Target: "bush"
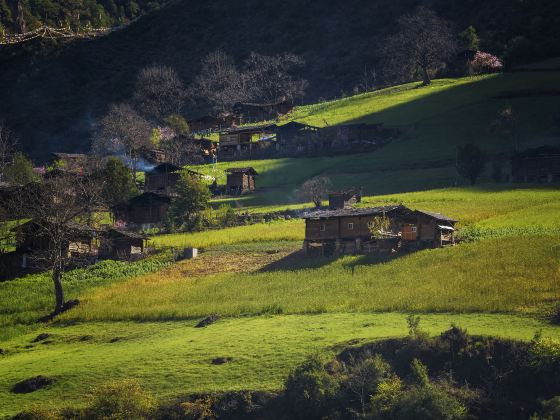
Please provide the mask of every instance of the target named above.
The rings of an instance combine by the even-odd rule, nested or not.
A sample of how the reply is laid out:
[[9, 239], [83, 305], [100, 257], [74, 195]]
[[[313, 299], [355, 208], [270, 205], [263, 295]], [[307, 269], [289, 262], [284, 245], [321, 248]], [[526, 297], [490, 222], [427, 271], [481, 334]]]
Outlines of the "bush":
[[155, 407], [155, 402], [152, 396], [142, 389], [141, 384], [136, 380], [129, 379], [125, 380], [112, 381], [95, 389], [91, 397], [91, 402], [87, 410], [87, 418], [110, 420], [108, 419], [120, 420], [140, 420], [149, 418]]
[[339, 388], [339, 384], [337, 380], [328, 373], [321, 359], [317, 356], [312, 356], [294, 370], [287, 379], [285, 385], [285, 395], [289, 408], [294, 416], [298, 418], [321, 418], [329, 404], [329, 400], [334, 398]]
[[32, 406], [15, 416], [13, 420], [63, 420], [64, 418], [59, 411], [51, 407], [47, 407], [38, 405], [32, 405]]
[[390, 418], [397, 420], [433, 420], [435, 419], [448, 420], [462, 419], [466, 417], [466, 409], [458, 400], [435, 387], [431, 386], [416, 386], [401, 394], [392, 408]]
[[532, 420], [553, 420], [560, 419], [560, 396], [557, 396], [551, 399], [540, 402], [541, 409], [530, 418]]

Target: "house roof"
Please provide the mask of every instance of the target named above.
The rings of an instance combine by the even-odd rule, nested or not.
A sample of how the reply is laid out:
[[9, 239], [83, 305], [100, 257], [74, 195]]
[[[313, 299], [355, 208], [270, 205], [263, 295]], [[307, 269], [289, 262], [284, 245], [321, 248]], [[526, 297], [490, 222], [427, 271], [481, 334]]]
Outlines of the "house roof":
[[232, 127], [227, 129], [222, 132], [228, 134], [247, 133], [259, 133], [267, 131], [271, 131], [277, 127], [276, 124], [267, 124], [263, 125], [248, 126], [238, 127]]
[[455, 223], [457, 220], [451, 218], [439, 213], [431, 212], [420, 210], [416, 210], [412, 213], [422, 214], [434, 219], [438, 221], [449, 222]]
[[62, 159], [83, 159], [87, 158], [87, 155], [83, 154], [64, 153], [58, 152], [52, 152], [51, 155], [57, 158]]
[[320, 210], [311, 212], [304, 215], [302, 219], [323, 219], [343, 217], [370, 216], [377, 216], [397, 210], [408, 210], [407, 208], [401, 205], [388, 205], [386, 206], [382, 206], [366, 208], [350, 208], [331, 210]]
[[254, 176], [258, 175], [254, 168], [250, 167], [243, 167], [241, 168], [230, 168], [225, 170], [226, 173], [247, 173]]
[[[65, 224], [67, 230], [76, 233], [88, 233], [93, 234], [99, 232], [99, 230], [87, 225], [85, 225], [70, 221]], [[39, 226], [39, 224], [33, 220], [28, 220], [27, 222], [17, 225], [10, 230], [16, 232], [21, 231], [34, 226]]]
[[122, 236], [127, 237], [133, 239], [148, 239], [150, 238], [146, 235], [130, 231], [120, 228], [114, 227], [112, 227], [107, 230], [107, 233], [112, 233], [117, 235], [118, 236]]
[[164, 162], [155, 166], [155, 167], [151, 169], [148, 173], [170, 173], [178, 171], [182, 169], [182, 167], [173, 164], [168, 162]]
[[297, 130], [309, 128], [310, 129], [316, 129], [320, 128], [318, 127], [295, 121], [291, 121], [287, 123], [282, 125], [278, 125], [277, 127], [277, 131], [288, 130]]

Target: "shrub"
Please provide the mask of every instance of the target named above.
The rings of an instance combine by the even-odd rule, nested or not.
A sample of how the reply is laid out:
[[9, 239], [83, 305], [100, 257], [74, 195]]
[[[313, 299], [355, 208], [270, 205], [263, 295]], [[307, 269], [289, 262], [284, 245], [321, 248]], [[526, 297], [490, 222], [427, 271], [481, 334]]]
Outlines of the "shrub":
[[362, 414], [365, 415], [366, 407], [367, 403], [378, 387], [382, 383], [391, 377], [392, 371], [391, 366], [378, 354], [374, 356], [366, 358], [360, 362], [354, 363], [345, 381], [344, 385], [359, 401], [361, 406]]
[[339, 388], [339, 382], [328, 373], [321, 359], [317, 356], [312, 356], [294, 370], [287, 379], [285, 385], [285, 395], [289, 408], [296, 417], [301, 418], [322, 418], [321, 414], [325, 412], [330, 400], [334, 398]]
[[503, 68], [503, 64], [501, 60], [497, 57], [491, 54], [481, 51], [477, 51], [473, 59], [470, 63], [470, 67], [473, 74], [477, 74], [490, 73], [500, 72]]
[[15, 416], [13, 420], [63, 420], [64, 417], [61, 415], [59, 411], [51, 407], [47, 407], [39, 405], [32, 405], [32, 406]]
[[539, 411], [531, 416], [530, 420], [551, 420], [560, 419], [560, 396], [557, 396], [551, 399], [540, 402], [541, 407]]
[[140, 420], [148, 418], [155, 408], [155, 402], [152, 396], [142, 389], [140, 384], [137, 380], [129, 379], [124, 380], [112, 381], [101, 386], [95, 389], [91, 397], [91, 402], [88, 408], [87, 413], [88, 418], [108, 420]]
[[217, 418], [216, 417], [212, 409], [212, 407], [214, 402], [212, 396], [204, 396], [204, 397], [197, 399], [194, 401], [181, 404], [185, 418], [195, 420], [204, 420]]
[[400, 395], [392, 408], [390, 418], [397, 420], [431, 420], [435, 419], [448, 420], [462, 419], [466, 417], [466, 408], [455, 398], [433, 386], [415, 386]]

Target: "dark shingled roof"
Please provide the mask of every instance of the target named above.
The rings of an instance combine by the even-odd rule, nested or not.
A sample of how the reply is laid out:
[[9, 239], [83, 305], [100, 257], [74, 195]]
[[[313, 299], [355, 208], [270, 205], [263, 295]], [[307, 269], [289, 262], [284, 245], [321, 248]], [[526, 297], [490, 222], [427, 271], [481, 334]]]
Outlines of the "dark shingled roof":
[[164, 163], [159, 164], [147, 172], [150, 173], [170, 173], [178, 171], [182, 169], [182, 167], [173, 164], [168, 162], [164, 162]]
[[302, 219], [318, 219], [342, 217], [365, 216], [377, 216], [397, 210], [406, 210], [406, 207], [399, 205], [389, 205], [387, 206], [382, 206], [370, 208], [349, 208], [333, 210], [320, 210], [311, 212], [304, 215]]
[[250, 167], [244, 167], [242, 168], [230, 168], [225, 170], [226, 173], [248, 173], [252, 175], [258, 175], [254, 168]]
[[450, 222], [454, 223], [458, 221], [456, 220], [448, 217], [439, 213], [431, 212], [420, 210], [416, 210], [413, 212], [422, 214], [432, 218], [439, 221]]
[[268, 125], [247, 126], [237, 127], [233, 127], [225, 130], [222, 132], [230, 134], [241, 133], [247, 132], [245, 133], [259, 133], [270, 130], [276, 129], [276, 124], [266, 124]]
[[58, 152], [52, 152], [51, 154], [56, 157], [61, 159], [68, 158], [75, 159], [80, 158], [87, 158], [87, 155], [83, 154], [64, 153]]
[[148, 236], [139, 233], [133, 232], [119, 228], [115, 227], [112, 227], [107, 230], [107, 233], [111, 233], [127, 237], [133, 239], [149, 239]]

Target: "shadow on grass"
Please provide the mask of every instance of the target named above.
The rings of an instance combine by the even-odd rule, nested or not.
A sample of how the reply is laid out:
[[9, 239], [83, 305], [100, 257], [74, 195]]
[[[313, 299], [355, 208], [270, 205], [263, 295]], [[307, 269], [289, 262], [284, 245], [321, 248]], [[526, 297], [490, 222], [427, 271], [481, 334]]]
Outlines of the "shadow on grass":
[[323, 267], [346, 257], [352, 256], [356, 257], [345, 261], [341, 264], [345, 269], [350, 270], [354, 273], [355, 268], [359, 266], [382, 264], [403, 257], [410, 252], [381, 253], [362, 255], [356, 255], [352, 254], [328, 257], [323, 256], [319, 257], [306, 256], [301, 249], [290, 254], [285, 257], [265, 266], [258, 270], [258, 272], [293, 271], [308, 269], [315, 269]]

